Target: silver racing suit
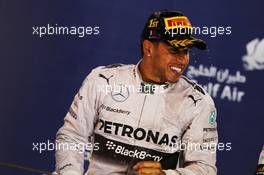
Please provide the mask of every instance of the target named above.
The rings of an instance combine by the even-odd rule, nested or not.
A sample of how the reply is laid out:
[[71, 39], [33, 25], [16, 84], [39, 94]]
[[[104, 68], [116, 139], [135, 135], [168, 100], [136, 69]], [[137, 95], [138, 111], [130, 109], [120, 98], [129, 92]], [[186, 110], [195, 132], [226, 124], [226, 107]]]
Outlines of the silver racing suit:
[[159, 161], [166, 175], [215, 175], [217, 171], [215, 164], [216, 162], [216, 148], [218, 140], [216, 118], [216, 111], [213, 100], [204, 90], [195, 83], [182, 76], [177, 83], [170, 84], [170, 83], [159, 85], [143, 82], [137, 65], [124, 65], [118, 64], [94, 69], [87, 77], [75, 98], [64, 120], [64, 124], [57, 133], [56, 140], [56, 170], [62, 175], [82, 175], [84, 170], [84, 161], [83, 150], [80, 145], [85, 146], [90, 145], [92, 153], [87, 174], [90, 175], [122, 175], [136, 173], [131, 169], [137, 162], [145, 160]]

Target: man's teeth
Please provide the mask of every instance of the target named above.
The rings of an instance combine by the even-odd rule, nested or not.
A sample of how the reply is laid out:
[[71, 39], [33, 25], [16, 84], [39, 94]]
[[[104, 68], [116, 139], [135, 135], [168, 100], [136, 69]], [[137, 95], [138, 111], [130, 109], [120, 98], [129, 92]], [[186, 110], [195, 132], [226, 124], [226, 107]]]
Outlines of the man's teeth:
[[182, 69], [174, 66], [171, 66], [171, 69], [178, 72], [179, 74], [182, 70]]

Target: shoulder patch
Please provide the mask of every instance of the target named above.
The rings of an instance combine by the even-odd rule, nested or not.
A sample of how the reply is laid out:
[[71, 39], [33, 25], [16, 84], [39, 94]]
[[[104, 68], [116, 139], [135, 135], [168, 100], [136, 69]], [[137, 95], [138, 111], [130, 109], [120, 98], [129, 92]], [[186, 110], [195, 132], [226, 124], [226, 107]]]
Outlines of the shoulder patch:
[[214, 126], [216, 122], [216, 118], [215, 111], [211, 111], [209, 118], [209, 123]]
[[110, 85], [110, 83], [109, 82], [112, 77], [114, 77], [114, 75], [109, 75], [111, 76], [107, 77], [103, 74], [99, 73], [101, 74], [97, 75], [101, 78], [105, 79], [108, 85]]
[[194, 103], [195, 107], [197, 102], [197, 101], [202, 100], [201, 98], [195, 99], [193, 95], [188, 95], [188, 98], [192, 99]]

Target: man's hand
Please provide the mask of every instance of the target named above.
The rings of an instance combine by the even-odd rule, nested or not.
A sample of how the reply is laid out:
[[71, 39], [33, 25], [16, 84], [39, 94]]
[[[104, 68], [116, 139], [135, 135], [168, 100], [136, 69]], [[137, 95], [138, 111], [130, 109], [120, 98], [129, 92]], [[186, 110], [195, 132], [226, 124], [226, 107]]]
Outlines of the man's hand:
[[151, 161], [143, 161], [139, 162], [135, 165], [133, 167], [134, 170], [138, 172], [138, 174], [136, 175], [165, 175], [165, 174], [162, 170], [161, 164], [159, 162]]

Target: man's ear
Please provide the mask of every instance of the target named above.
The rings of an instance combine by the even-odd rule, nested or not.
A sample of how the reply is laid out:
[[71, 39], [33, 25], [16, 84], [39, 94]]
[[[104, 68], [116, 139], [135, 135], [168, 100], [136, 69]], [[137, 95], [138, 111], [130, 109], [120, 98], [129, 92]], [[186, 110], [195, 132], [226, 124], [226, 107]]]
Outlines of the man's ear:
[[150, 41], [148, 40], [144, 40], [143, 43], [143, 50], [144, 56], [151, 56], [151, 55], [153, 51], [154, 44]]

